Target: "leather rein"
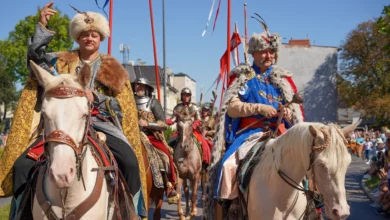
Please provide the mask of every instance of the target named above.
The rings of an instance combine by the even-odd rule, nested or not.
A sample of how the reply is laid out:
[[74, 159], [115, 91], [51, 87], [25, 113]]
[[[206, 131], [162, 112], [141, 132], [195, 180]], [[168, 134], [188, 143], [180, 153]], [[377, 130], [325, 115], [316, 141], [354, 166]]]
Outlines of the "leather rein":
[[[44, 139], [45, 147], [46, 149], [47, 143], [52, 142], [62, 143], [67, 145], [72, 148], [75, 153], [76, 159], [76, 167], [78, 180], [82, 179], [83, 183], [85, 189], [84, 181], [82, 175], [82, 165], [85, 155], [84, 146], [88, 144], [88, 140], [87, 138], [90, 125], [91, 113], [92, 106], [90, 106], [89, 113], [86, 118], [84, 133], [82, 141], [78, 145], [74, 140], [69, 134], [62, 130], [53, 130], [49, 135], [44, 135]], [[53, 88], [49, 90], [45, 93], [43, 97], [50, 97], [64, 99], [76, 97], [87, 97], [85, 91], [81, 89], [60, 84], [60, 85]], [[46, 153], [46, 157], [50, 156]]]
[[[37, 199], [40, 206], [49, 220], [55, 219], [68, 220], [75, 220], [79, 219], [90, 210], [99, 199], [102, 188], [104, 177], [104, 170], [99, 168], [95, 183], [92, 193], [74, 209], [69, 213], [65, 213], [65, 202], [61, 192], [60, 195], [64, 207], [62, 207], [62, 218], [57, 217], [53, 210], [50, 202], [43, 191], [43, 176], [47, 169], [47, 164], [39, 170], [36, 192]], [[50, 156], [47, 152], [47, 143], [51, 142], [62, 143], [67, 145], [73, 149], [76, 157], [76, 168], [78, 181], [82, 180], [84, 190], [86, 190], [82, 170], [82, 166], [86, 150], [84, 147], [88, 144], [88, 134], [90, 126], [91, 114], [92, 105], [90, 106], [89, 113], [86, 118], [83, 140], [77, 144], [71, 136], [64, 131], [60, 130], [55, 130], [46, 136], [44, 133], [45, 155], [48, 161], [50, 161]], [[61, 84], [49, 90], [42, 97], [50, 97], [62, 99], [77, 97], [86, 97], [86, 92], [82, 89], [77, 88]]]

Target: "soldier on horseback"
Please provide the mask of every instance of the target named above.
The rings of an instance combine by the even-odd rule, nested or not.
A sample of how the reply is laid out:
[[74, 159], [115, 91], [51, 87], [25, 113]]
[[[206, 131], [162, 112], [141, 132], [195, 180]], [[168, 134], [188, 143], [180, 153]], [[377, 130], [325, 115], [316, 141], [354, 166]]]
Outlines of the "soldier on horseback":
[[183, 88], [181, 91], [181, 100], [182, 102], [175, 106], [172, 117], [168, 119], [167, 120], [167, 125], [171, 125], [177, 122], [178, 118], [175, 114], [182, 114], [186, 111], [186, 114], [193, 115], [193, 119], [192, 117], [193, 122], [192, 126], [194, 133], [194, 135], [199, 143], [201, 144], [202, 149], [202, 153], [203, 165], [206, 166], [210, 163], [210, 147], [207, 142], [205, 138], [201, 135], [200, 127], [202, 123], [199, 112], [199, 110], [196, 104], [191, 102], [191, 98], [192, 94], [191, 90], [188, 88]]
[[[278, 55], [278, 51], [282, 40], [278, 34], [271, 34], [264, 22], [265, 31], [259, 34], [255, 33], [250, 39], [247, 53], [251, 54], [254, 60], [252, 65], [246, 64], [240, 65], [230, 72], [229, 79], [230, 84], [225, 94], [215, 135], [214, 144], [212, 155], [213, 160], [210, 165], [209, 176], [210, 187], [208, 199], [205, 203], [205, 219], [216, 218], [212, 213], [216, 210], [210, 198], [214, 198], [221, 204], [235, 204], [232, 207], [238, 207], [237, 199], [239, 195], [236, 175], [237, 167], [248, 151], [258, 142], [263, 138], [267, 131], [277, 129], [279, 135], [294, 124], [303, 121], [303, 112], [300, 105], [296, 104], [292, 104], [285, 108], [283, 113], [283, 119], [277, 127], [277, 117], [279, 107], [291, 101], [293, 96], [297, 91], [293, 81], [291, 73], [275, 65]], [[233, 208], [228, 211], [234, 211]]]
[[202, 134], [206, 139], [210, 147], [211, 146], [212, 148], [212, 143], [215, 132], [215, 120], [212, 115], [212, 111], [214, 111], [210, 108], [213, 107], [209, 104], [205, 104], [202, 108], [201, 115], [201, 119], [202, 123], [201, 128]]
[[[136, 107], [127, 72], [115, 58], [99, 53], [99, 47], [101, 42], [110, 35], [109, 24], [103, 15], [93, 12], [78, 12], [70, 22], [70, 36], [79, 46], [77, 50], [48, 53], [44, 52], [51, 40], [55, 37], [55, 33], [47, 28], [48, 20], [57, 12], [51, 8], [53, 1], [44, 6], [41, 11], [39, 21], [35, 28], [35, 32], [28, 45], [28, 59], [33, 61], [52, 74], [70, 74], [77, 75], [83, 66], [87, 65], [91, 70], [92, 77], [89, 83], [90, 90], [86, 92], [89, 100], [93, 102], [92, 123], [95, 130], [100, 131], [115, 158], [133, 197], [135, 207], [138, 215], [146, 218], [145, 200], [142, 189], [146, 190], [145, 175], [145, 169], [142, 162], [141, 145], [138, 126], [133, 126], [138, 120]], [[1, 163], [0, 170], [0, 197], [13, 195], [15, 199], [14, 205], [18, 205], [20, 201], [37, 160], [43, 157], [43, 131], [40, 125], [42, 121], [40, 110], [42, 102], [42, 90], [38, 85], [32, 74], [27, 81], [16, 110], [13, 124]], [[41, 143], [41, 148], [37, 147], [37, 143]]]
[[177, 202], [177, 194], [174, 188], [177, 179], [175, 166], [171, 155], [170, 148], [166, 142], [163, 131], [167, 129], [167, 126], [164, 121], [164, 112], [159, 101], [152, 97], [154, 89], [146, 78], [137, 78], [132, 84], [133, 89], [135, 96], [135, 101], [137, 105], [139, 120], [139, 124], [141, 131], [141, 140], [146, 144], [150, 144], [155, 147], [163, 165], [159, 167], [162, 174], [167, 197], [170, 204]]

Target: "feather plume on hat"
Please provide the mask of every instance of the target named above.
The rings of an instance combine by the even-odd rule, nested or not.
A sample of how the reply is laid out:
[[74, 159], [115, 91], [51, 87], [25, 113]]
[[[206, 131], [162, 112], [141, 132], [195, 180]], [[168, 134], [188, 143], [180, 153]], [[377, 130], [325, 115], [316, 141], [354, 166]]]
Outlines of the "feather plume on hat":
[[251, 16], [252, 18], [256, 19], [264, 30], [262, 33], [254, 33], [250, 39], [248, 46], [249, 46], [248, 53], [251, 54], [257, 51], [261, 51], [269, 48], [277, 52], [281, 43], [281, 39], [279, 35], [275, 33], [271, 34], [265, 21], [259, 14], [255, 13], [255, 14], [258, 18]]

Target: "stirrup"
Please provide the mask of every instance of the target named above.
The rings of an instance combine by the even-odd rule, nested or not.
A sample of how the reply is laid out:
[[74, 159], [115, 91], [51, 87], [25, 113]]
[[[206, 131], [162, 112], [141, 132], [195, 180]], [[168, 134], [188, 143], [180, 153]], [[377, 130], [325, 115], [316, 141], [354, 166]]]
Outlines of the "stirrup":
[[173, 187], [169, 187], [167, 190], [166, 194], [168, 202], [168, 204], [174, 204], [178, 202], [179, 196], [176, 191], [175, 191]]

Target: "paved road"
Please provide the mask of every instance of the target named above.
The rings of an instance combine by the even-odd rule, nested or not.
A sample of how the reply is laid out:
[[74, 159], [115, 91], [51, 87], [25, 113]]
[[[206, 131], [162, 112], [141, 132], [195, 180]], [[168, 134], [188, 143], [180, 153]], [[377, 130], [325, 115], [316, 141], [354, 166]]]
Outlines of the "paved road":
[[3, 199], [0, 199], [0, 207], [8, 204], [11, 202], [11, 198], [7, 198]]
[[[175, 204], [169, 205], [165, 199], [164, 201], [163, 208], [161, 216], [162, 218], [160, 219], [165, 220], [175, 220], [179, 219], [177, 212], [177, 205]], [[198, 207], [197, 211], [196, 220], [201, 220], [202, 213], [202, 202], [201, 198], [202, 194], [200, 190], [198, 193], [197, 207]], [[149, 219], [153, 219], [154, 208], [149, 211]], [[185, 210], [185, 203], [184, 194], [182, 200], [182, 206], [184, 212]]]
[[348, 203], [350, 206], [351, 216], [347, 219], [352, 220], [360, 220], [387, 219], [382, 216], [375, 213], [375, 209], [369, 206], [372, 202], [365, 194], [363, 190], [361, 189], [360, 184], [364, 171], [369, 167], [359, 158], [353, 157], [352, 163], [350, 165], [347, 171], [346, 180], [346, 186]]

